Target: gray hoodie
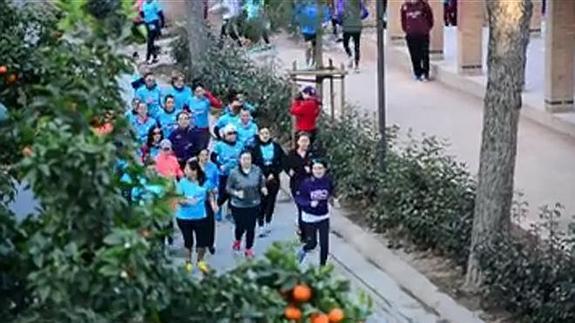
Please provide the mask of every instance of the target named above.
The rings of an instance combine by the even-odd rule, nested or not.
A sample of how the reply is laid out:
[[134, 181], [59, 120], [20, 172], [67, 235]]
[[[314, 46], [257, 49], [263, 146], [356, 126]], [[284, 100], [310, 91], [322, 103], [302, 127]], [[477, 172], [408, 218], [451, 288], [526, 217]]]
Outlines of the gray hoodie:
[[[231, 196], [231, 205], [238, 208], [245, 208], [258, 206], [261, 202], [261, 190], [265, 185], [265, 181], [263, 173], [259, 167], [252, 165], [249, 173], [247, 174], [240, 170], [239, 166], [232, 170], [228, 178], [226, 186], [226, 190]], [[243, 197], [239, 198], [237, 195], [237, 191], [243, 191]]]

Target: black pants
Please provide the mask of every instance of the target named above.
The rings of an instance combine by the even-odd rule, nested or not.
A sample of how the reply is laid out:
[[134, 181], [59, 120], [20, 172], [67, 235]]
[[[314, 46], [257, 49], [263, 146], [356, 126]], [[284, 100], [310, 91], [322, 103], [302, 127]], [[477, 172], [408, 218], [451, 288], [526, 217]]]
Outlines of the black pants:
[[406, 39], [412, 62], [414, 75], [419, 78], [420, 76], [429, 77], [429, 35], [407, 35]]
[[274, 175], [274, 179], [266, 182], [266, 187], [268, 191], [268, 196], [262, 196], [262, 201], [259, 214], [258, 215], [258, 224], [260, 227], [264, 225], [264, 220], [267, 224], [271, 223], [272, 217], [275, 209], [275, 205], [280, 186], [279, 178]]
[[306, 242], [303, 248], [306, 253], [316, 248], [318, 241], [318, 231], [319, 233], [320, 255], [320, 265], [323, 266], [326, 264], [329, 251], [329, 219], [326, 219], [319, 222], [313, 223], [305, 223], [305, 232]]
[[235, 241], [241, 241], [245, 232], [246, 235], [246, 240], [245, 249], [251, 249], [254, 244], [256, 221], [260, 206], [259, 205], [254, 207], [240, 208], [232, 206], [232, 215], [234, 219], [235, 225]]
[[198, 220], [177, 219], [177, 223], [183, 235], [185, 248], [191, 250], [194, 246], [194, 237], [195, 235], [196, 244], [195, 242], [197, 248], [204, 248], [208, 247], [208, 233], [206, 228], [207, 222], [205, 218], [204, 219]]
[[336, 19], [332, 18], [331, 20], [332, 30], [333, 35], [337, 36], [338, 32], [337, 34], [337, 26], [338, 24]]
[[228, 175], [220, 175], [219, 179], [218, 192], [217, 204], [220, 208], [226, 201], [228, 201], [230, 196], [229, 195], [226, 190], [227, 181], [228, 179]]
[[[349, 58], [354, 57], [354, 61], [357, 67], [358, 64], [359, 66], [360, 54], [360, 47], [361, 31], [359, 32], [345, 32], [344, 30], [343, 37], [343, 44], [345, 51]], [[352, 52], [349, 45], [350, 41], [350, 38], [353, 39], [354, 47], [354, 55], [352, 55]]]
[[242, 44], [237, 31], [236, 18], [231, 18], [233, 19], [225, 19], [223, 24], [221, 28], [220, 37], [222, 39], [229, 35], [231, 39], [237, 42], [241, 48]]
[[158, 49], [155, 45], [155, 40], [159, 37], [160, 33], [160, 29], [159, 22], [152, 22], [154, 23], [146, 24], [147, 34], [147, 48], [146, 59], [148, 62], [152, 56], [155, 60], [158, 56]]
[[211, 205], [209, 201], [206, 201], [206, 210], [207, 214], [206, 223], [207, 240], [206, 243], [208, 247], [214, 247], [215, 243], [215, 215]]

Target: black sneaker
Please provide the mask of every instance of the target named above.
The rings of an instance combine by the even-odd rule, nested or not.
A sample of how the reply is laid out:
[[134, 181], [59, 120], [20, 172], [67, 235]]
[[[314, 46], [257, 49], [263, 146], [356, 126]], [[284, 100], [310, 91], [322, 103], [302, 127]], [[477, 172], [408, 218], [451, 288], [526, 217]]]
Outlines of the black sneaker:
[[208, 248], [208, 250], [210, 253], [210, 254], [214, 255], [216, 252], [216, 250], [214, 246], [212, 246]]

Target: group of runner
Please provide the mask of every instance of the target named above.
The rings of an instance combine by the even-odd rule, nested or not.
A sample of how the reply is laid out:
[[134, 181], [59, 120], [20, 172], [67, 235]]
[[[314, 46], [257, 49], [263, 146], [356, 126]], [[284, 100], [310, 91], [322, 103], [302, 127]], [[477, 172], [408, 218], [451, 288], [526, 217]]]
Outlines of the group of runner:
[[[286, 154], [282, 146], [273, 138], [271, 125], [256, 122], [257, 107], [249, 103], [241, 91], [230, 89], [224, 103], [214, 95], [197, 79], [187, 85], [183, 74], [178, 73], [173, 76], [170, 84], [163, 88], [158, 85], [152, 72], [148, 72], [133, 81], [134, 98], [126, 116], [139, 146], [136, 152], [138, 162], [175, 184], [178, 197], [174, 207], [174, 221], [182, 234], [186, 251], [186, 267], [192, 268], [192, 259], [195, 250], [197, 266], [201, 271], [208, 267], [204, 259], [207, 252], [215, 253], [216, 221], [229, 221], [234, 224], [234, 241], [232, 247], [234, 253], [242, 252], [248, 258], [254, 257], [254, 243], [256, 235], [262, 239], [271, 233], [276, 201], [280, 187], [280, 176], [283, 171], [290, 177], [289, 186], [297, 208], [294, 215], [300, 240], [303, 244], [297, 255], [300, 260], [320, 242], [320, 264], [326, 264], [328, 249], [329, 215], [328, 202], [333, 195], [333, 185], [327, 173], [327, 165], [314, 148], [317, 132], [317, 121], [322, 107], [313, 87], [305, 87], [293, 101], [290, 110], [296, 121], [297, 136], [293, 148]], [[141, 178], [139, 188], [123, 192], [132, 203], [144, 203], [153, 196], [162, 196], [165, 190]], [[118, 168], [123, 182], [132, 183], [133, 179], [126, 174], [126, 163], [120, 163]], [[105, 122], [95, 129], [103, 134], [110, 132]], [[210, 114], [215, 110], [221, 113], [215, 122], [210, 122]], [[109, 115], [104, 121], [110, 121]], [[174, 242], [168, 239], [168, 245]]]

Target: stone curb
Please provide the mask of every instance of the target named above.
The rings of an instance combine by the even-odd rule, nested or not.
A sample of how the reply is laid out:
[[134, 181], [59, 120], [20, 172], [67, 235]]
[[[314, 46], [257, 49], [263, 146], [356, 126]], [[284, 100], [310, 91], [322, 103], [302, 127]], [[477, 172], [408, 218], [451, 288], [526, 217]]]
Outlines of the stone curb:
[[[459, 75], [456, 71], [447, 67], [440, 61], [432, 61], [430, 63], [431, 74], [435, 80], [449, 87], [467, 94], [483, 99], [487, 86], [469, 77]], [[562, 119], [551, 113], [539, 109], [523, 97], [523, 103], [521, 111], [521, 118], [525, 118], [555, 132], [575, 138], [575, 124]], [[396, 46], [387, 44], [387, 64], [392, 64], [405, 70], [411, 72], [411, 65], [409, 55], [405, 46]]]
[[[423, 304], [435, 312], [445, 321], [455, 323], [483, 323], [477, 314], [459, 304], [448, 295], [442, 292], [426, 277], [396, 255], [375, 237], [373, 233], [368, 232], [344, 216], [340, 208], [332, 208], [332, 215], [330, 221], [331, 231], [342, 238], [370, 262], [386, 273], [403, 289]], [[289, 179], [286, 174], [282, 174], [281, 183], [281, 190], [289, 195]]]

